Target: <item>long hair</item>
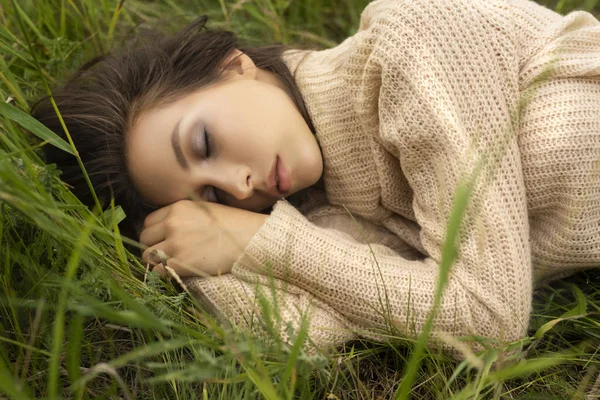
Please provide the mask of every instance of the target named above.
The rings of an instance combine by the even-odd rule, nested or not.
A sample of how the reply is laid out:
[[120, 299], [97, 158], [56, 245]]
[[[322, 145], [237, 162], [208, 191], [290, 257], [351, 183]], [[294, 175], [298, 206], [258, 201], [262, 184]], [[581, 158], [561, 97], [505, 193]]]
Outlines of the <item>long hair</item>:
[[[285, 46], [277, 45], [254, 48], [241, 47], [235, 34], [227, 31], [206, 29], [207, 17], [203, 16], [174, 35], [167, 36], [155, 33], [151, 40], [138, 39], [120, 50], [97, 57], [82, 65], [63, 86], [53, 91], [53, 96], [90, 178], [96, 193], [103, 207], [113, 198], [124, 210], [127, 216], [119, 227], [124, 235], [137, 239], [144, 217], [156, 207], [143, 199], [135, 188], [128, 172], [126, 154], [127, 133], [141, 112], [158, 104], [163, 104], [213, 83], [221, 78], [225, 60], [236, 48], [248, 55], [259, 68], [269, 71], [279, 78], [313, 133], [314, 129], [303, 100], [292, 74], [281, 59]], [[55, 147], [48, 145], [44, 149], [47, 163], [55, 163], [62, 172], [61, 178], [72, 187], [74, 193], [85, 205], [93, 206], [93, 199], [75, 157]], [[44, 97], [32, 106], [32, 115], [62, 138], [66, 137], [48, 97]]]

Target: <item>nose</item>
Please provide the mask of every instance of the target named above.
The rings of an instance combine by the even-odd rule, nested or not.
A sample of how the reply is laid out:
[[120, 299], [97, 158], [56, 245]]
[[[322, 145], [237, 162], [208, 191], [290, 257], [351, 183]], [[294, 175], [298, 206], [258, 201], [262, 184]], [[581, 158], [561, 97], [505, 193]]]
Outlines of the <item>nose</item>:
[[219, 185], [221, 189], [227, 192], [238, 200], [244, 200], [252, 196], [254, 192], [254, 189], [252, 181], [252, 176], [250, 168], [244, 165], [230, 165], [223, 174], [221, 185]]

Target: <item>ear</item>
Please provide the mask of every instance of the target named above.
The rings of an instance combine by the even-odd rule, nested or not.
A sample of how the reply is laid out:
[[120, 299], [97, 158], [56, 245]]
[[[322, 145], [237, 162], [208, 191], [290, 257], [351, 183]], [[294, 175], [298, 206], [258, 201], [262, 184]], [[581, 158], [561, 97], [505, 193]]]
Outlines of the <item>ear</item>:
[[235, 49], [226, 59], [223, 64], [224, 72], [232, 77], [248, 79], [256, 79], [257, 71], [258, 70], [254, 62], [249, 56], [237, 49]]

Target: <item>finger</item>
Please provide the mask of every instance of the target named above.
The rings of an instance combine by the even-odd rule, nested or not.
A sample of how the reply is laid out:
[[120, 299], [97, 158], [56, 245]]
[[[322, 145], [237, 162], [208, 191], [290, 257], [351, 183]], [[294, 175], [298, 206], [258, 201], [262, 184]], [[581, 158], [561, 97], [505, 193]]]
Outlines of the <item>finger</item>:
[[162, 242], [157, 245], [147, 249], [142, 253], [142, 261], [145, 263], [149, 263], [153, 266], [162, 262], [166, 263], [168, 259], [168, 253], [164, 249], [166, 246], [164, 242]]
[[158, 264], [152, 268], [152, 272], [154, 272], [158, 274], [161, 278], [165, 278], [169, 277], [169, 275], [162, 264]]
[[139, 240], [142, 245], [150, 247], [155, 245], [165, 240], [167, 234], [165, 224], [161, 222], [158, 223], [143, 229], [140, 235]]
[[145, 218], [143, 227], [144, 229], [152, 226], [163, 221], [171, 212], [174, 203], [169, 205], [168, 205], [157, 210], [151, 213]]

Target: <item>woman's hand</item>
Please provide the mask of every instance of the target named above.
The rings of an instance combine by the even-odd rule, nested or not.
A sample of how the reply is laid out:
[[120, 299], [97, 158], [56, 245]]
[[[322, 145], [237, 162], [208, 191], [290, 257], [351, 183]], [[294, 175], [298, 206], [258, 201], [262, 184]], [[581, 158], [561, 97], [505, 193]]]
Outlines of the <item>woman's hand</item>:
[[[168, 257], [168, 265], [181, 277], [215, 275], [229, 273], [233, 264], [242, 253], [252, 238], [260, 228], [268, 216], [236, 208], [208, 202], [196, 202], [189, 200], [182, 200], [160, 209], [147, 216], [139, 242], [146, 247], [141, 259], [146, 263], [159, 264], [160, 260], [149, 258], [153, 250], [162, 250]], [[157, 265], [157, 272], [164, 274], [163, 265]]]

